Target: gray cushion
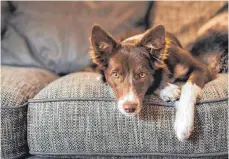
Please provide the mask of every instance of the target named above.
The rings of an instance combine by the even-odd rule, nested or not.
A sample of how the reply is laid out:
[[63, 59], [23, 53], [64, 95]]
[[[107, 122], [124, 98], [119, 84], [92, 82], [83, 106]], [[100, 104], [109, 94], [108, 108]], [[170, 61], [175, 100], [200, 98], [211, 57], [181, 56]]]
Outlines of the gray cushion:
[[[191, 1], [181, 1], [183, 2], [169, 1], [163, 2], [157, 1], [155, 5], [156, 6], [155, 8], [151, 10], [151, 17], [153, 17], [152, 25], [161, 24], [163, 24], [167, 30], [167, 31], [171, 32], [176, 35], [176, 36], [180, 41], [183, 47], [192, 42], [196, 40], [198, 30], [202, 25], [213, 17], [220, 8], [224, 6], [227, 2], [225, 1]], [[168, 10], [169, 7], [169, 12]]]
[[227, 121], [228, 105], [227, 101], [228, 97], [227, 78], [227, 74], [222, 74], [215, 80], [209, 83], [205, 86], [202, 98], [198, 101], [195, 125], [195, 130], [190, 139], [184, 142], [179, 142], [176, 137], [173, 130], [173, 126], [175, 111], [172, 103], [163, 103], [157, 96], [153, 95], [146, 96], [144, 103], [143, 109], [139, 115], [135, 117], [127, 117], [123, 115], [118, 111], [113, 91], [108, 86], [96, 78], [100, 76], [95, 73], [74, 73], [58, 79], [37, 94], [33, 99], [29, 100], [28, 115], [28, 138], [30, 153], [35, 155], [67, 157], [67, 158], [85, 155], [92, 156], [140, 156], [151, 157], [162, 156], [178, 158], [179, 157], [222, 156], [227, 154], [227, 132], [228, 128]]
[[[150, 156], [144, 155], [146, 156], [137, 156], [139, 155], [133, 156], [121, 156], [123, 157], [117, 156], [97, 156], [93, 155], [93, 156], [82, 157], [82, 156], [76, 158], [82, 159], [80, 158], [85, 159], [173, 159], [170, 155], [169, 157], [167, 156], [159, 156], [161, 157]], [[47, 156], [31, 156], [28, 158], [26, 159], [52, 159], [59, 158], [57, 159], [63, 158], [65, 157], [57, 156], [51, 156], [53, 157]], [[216, 159], [213, 157], [214, 158], [204, 157], [192, 157], [192, 159]], [[228, 157], [226, 156], [218, 156], [217, 159], [225, 159]], [[77, 157], [71, 156], [73, 157], [68, 156], [67, 159], [74, 159]], [[185, 159], [184, 157], [177, 157], [176, 155], [175, 159]], [[185, 158], [187, 159], [189, 158]]]
[[1, 68], [1, 158], [17, 158], [22, 156], [28, 153], [28, 148], [26, 138], [26, 125], [27, 117], [27, 103], [28, 99], [32, 98], [44, 87], [50, 82], [57, 78], [57, 76], [47, 71], [35, 68], [22, 68], [3, 66]]
[[3, 1], [5, 2], [1, 2], [1, 34], [6, 28], [6, 26], [8, 18], [10, 15], [10, 13], [9, 2]]
[[[136, 28], [136, 23], [144, 17], [148, 2], [131, 2], [133, 3], [125, 2], [30, 2], [13, 2], [16, 6], [17, 9], [13, 15], [9, 20], [7, 27], [8, 27], [7, 31], [2, 41], [2, 64], [10, 65], [29, 66], [44, 68], [59, 74], [73, 72], [78, 69], [80, 69], [88, 65], [91, 61], [88, 54], [90, 48], [89, 39], [93, 23], [97, 23], [101, 25], [115, 36], [118, 37], [129, 31]], [[139, 30], [143, 31], [145, 27], [140, 27]], [[131, 16], [136, 12], [135, 16]]]

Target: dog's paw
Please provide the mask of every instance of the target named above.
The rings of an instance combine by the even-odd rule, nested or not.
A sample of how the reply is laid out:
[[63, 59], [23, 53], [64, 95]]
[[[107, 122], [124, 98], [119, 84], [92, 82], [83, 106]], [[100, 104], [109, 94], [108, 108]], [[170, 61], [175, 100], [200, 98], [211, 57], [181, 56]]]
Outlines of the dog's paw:
[[169, 83], [168, 86], [167, 86], [163, 89], [160, 91], [160, 97], [163, 101], [167, 102], [170, 101], [174, 101], [178, 99], [179, 99], [181, 91], [179, 87], [179, 86], [172, 84]]
[[97, 82], [98, 81], [101, 81], [103, 79], [101, 78], [103, 77], [100, 76], [96, 77]]
[[[192, 132], [194, 128], [194, 112], [191, 110], [183, 109], [185, 107], [187, 108], [184, 104], [182, 109], [182, 107], [181, 103], [177, 101], [175, 104], [177, 108], [177, 110], [175, 120], [174, 127], [175, 133], [179, 141], [183, 141], [187, 139], [188, 139]], [[186, 104], [188, 104], [187, 102]], [[191, 104], [190, 102], [189, 104]]]

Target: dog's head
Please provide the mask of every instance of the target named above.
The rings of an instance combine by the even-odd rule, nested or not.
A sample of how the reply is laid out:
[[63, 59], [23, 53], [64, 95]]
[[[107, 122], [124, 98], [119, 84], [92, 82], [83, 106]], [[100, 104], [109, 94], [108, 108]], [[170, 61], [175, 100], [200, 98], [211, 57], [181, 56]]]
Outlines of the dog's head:
[[126, 115], [134, 115], [140, 112], [142, 105], [142, 101], [147, 91], [150, 87], [154, 81], [154, 74], [156, 70], [165, 67], [163, 62], [166, 57], [165, 51], [166, 47], [165, 32], [164, 27], [161, 25], [155, 27], [149, 30], [144, 33], [134, 37], [129, 38], [121, 42], [116, 41], [110, 34], [105, 31], [99, 26], [95, 25], [92, 30], [91, 40], [92, 50], [90, 53], [94, 63], [96, 63], [102, 71], [106, 80], [115, 93], [116, 97], [118, 101], [118, 107], [121, 112]]

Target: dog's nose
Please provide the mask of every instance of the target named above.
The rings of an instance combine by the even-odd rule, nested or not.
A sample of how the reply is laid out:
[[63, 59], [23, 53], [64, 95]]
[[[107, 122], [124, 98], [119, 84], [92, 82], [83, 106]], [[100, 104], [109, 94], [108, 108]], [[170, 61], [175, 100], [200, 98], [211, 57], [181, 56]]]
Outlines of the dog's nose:
[[130, 113], [131, 113], [135, 112], [137, 105], [136, 103], [129, 104], [128, 102], [128, 104], [124, 104], [124, 108], [125, 112]]

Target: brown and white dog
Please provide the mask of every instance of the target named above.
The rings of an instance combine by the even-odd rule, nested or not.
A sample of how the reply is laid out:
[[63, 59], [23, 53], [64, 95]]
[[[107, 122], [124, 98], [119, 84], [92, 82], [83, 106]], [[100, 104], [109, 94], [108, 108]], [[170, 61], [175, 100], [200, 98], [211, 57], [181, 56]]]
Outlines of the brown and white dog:
[[[162, 100], [167, 101], [173, 101], [180, 99], [176, 106], [176, 114], [174, 127], [177, 138], [182, 141], [189, 137], [193, 129], [194, 121], [195, 105], [197, 97], [201, 95], [201, 91], [205, 84], [216, 77], [216, 71], [210, 68], [200, 60], [194, 57], [188, 52], [184, 50], [178, 40], [171, 34], [166, 32], [164, 26], [159, 25], [149, 30], [142, 34], [134, 36], [120, 42], [116, 41], [110, 34], [105, 31], [98, 25], [93, 25], [92, 34], [90, 39], [92, 47], [90, 54], [95, 64], [97, 64], [103, 76], [104, 81], [106, 81], [115, 93], [118, 104], [118, 109], [125, 115], [135, 115], [141, 111], [143, 98], [148, 91], [154, 91], [158, 93]], [[187, 82], [180, 88], [172, 83], [178, 79], [187, 79]]]

